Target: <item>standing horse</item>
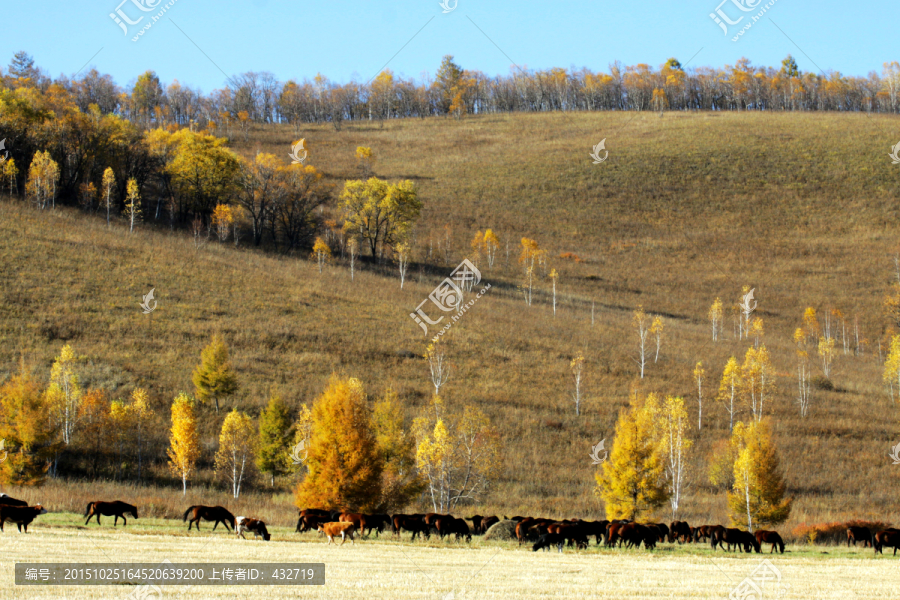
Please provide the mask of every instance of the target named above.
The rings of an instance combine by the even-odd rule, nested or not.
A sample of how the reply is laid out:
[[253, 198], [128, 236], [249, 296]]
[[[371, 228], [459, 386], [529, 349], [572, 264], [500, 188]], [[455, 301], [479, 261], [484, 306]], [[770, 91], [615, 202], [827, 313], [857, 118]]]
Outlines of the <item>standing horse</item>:
[[123, 526], [127, 526], [127, 521], [125, 517], [125, 513], [130, 513], [136, 520], [138, 516], [137, 508], [133, 505], [120, 501], [107, 502], [101, 501], [88, 502], [84, 516], [87, 517], [85, 524], [86, 526], [91, 519], [96, 516], [96, 522], [100, 525], [100, 516], [114, 516], [114, 528], [117, 524], [118, 518], [122, 518], [123, 522]]
[[774, 552], [777, 547], [782, 554], [784, 553], [785, 545], [780, 535], [776, 531], [759, 530], [755, 532], [755, 537], [760, 546], [765, 543], [768, 543], [772, 545], [770, 552], [770, 554]]
[[213, 532], [220, 522], [228, 529], [233, 531], [235, 527], [235, 519], [234, 515], [224, 508], [220, 506], [209, 507], [209, 506], [196, 505], [188, 508], [183, 515], [183, 521], [188, 520], [188, 515], [191, 514], [188, 530], [189, 532], [195, 523], [198, 531], [200, 531], [199, 526], [201, 519], [209, 521], [215, 521]]

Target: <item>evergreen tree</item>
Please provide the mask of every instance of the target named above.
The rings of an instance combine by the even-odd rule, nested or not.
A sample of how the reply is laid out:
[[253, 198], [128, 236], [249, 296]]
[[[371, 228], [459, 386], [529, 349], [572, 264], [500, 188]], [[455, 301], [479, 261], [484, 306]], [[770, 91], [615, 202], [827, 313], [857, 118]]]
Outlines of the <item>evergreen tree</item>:
[[288, 408], [280, 396], [274, 395], [270, 400], [265, 410], [259, 416], [259, 441], [256, 458], [256, 465], [260, 472], [268, 474], [270, 478], [270, 485], [274, 487], [275, 477], [289, 473], [291, 463], [289, 458], [290, 434], [291, 424]]
[[237, 379], [229, 359], [228, 348], [221, 336], [215, 335], [210, 344], [201, 352], [201, 362], [192, 374], [192, 380], [196, 389], [196, 396], [199, 401], [207, 402], [211, 399], [214, 400], [217, 414], [219, 410], [219, 399], [234, 394], [238, 388]]

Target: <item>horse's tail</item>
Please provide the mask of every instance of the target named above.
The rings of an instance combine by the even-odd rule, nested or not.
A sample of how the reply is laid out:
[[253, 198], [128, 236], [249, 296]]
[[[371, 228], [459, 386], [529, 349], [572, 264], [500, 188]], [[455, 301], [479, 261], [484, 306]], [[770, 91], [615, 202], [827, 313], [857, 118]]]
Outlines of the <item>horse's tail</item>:
[[717, 545], [717, 531], [712, 531], [711, 533], [710, 531], [711, 546], [713, 550], [715, 550]]
[[187, 520], [187, 518], [188, 514], [196, 508], [196, 505], [189, 507], [185, 512], [183, 516], [183, 522]]
[[90, 513], [95, 503], [95, 502], [92, 501], [87, 504], [85, 514], [84, 512], [84, 517], [87, 517]]

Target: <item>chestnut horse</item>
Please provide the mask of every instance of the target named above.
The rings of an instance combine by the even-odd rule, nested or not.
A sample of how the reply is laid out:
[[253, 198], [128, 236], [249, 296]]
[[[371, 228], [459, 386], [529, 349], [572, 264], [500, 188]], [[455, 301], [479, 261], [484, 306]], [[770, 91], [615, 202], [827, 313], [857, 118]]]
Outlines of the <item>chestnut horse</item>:
[[893, 547], [895, 556], [899, 547], [900, 549], [900, 530], [890, 528], [885, 530], [880, 531], [875, 534], [873, 546], [876, 553], [883, 553], [883, 547]]
[[785, 545], [780, 535], [776, 531], [758, 530], [755, 534], [755, 538], [760, 545], [767, 543], [772, 545], [770, 552], [770, 554], [774, 552], [777, 547], [782, 555], [784, 552]]
[[114, 528], [117, 524], [118, 518], [123, 518], [123, 526], [127, 526], [127, 522], [125, 517], [125, 513], [130, 513], [136, 520], [138, 516], [137, 508], [133, 505], [120, 501], [107, 502], [101, 501], [94, 501], [87, 504], [86, 510], [84, 516], [86, 517], [85, 526], [95, 515], [98, 525], [101, 525], [100, 516], [114, 516]]
[[859, 540], [864, 543], [864, 548], [870, 546], [872, 543], [872, 532], [868, 527], [860, 526], [851, 526], [847, 528], [847, 546], [849, 547], [852, 540], [854, 547]]
[[213, 532], [221, 521], [228, 530], [233, 531], [235, 527], [235, 519], [234, 515], [224, 508], [220, 506], [216, 506], [212, 507], [200, 505], [195, 505], [188, 508], [183, 515], [183, 521], [187, 521], [189, 513], [190, 515], [188, 531], [190, 531], [192, 526], [196, 524], [197, 530], [200, 531], [199, 526], [201, 519], [209, 521], [215, 521]]

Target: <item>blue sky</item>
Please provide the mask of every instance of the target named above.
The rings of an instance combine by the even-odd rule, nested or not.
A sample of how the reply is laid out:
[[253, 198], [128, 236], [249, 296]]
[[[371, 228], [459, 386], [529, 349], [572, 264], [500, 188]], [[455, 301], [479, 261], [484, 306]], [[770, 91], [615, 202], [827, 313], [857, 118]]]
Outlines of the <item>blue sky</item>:
[[[723, 66], [745, 56], [755, 64], [777, 66], [785, 55], [793, 53], [802, 70], [835, 70], [847, 75], [866, 75], [890, 60], [900, 60], [900, 45], [896, 31], [900, 5], [882, 0], [861, 5], [827, 0], [815, 3], [779, 0], [736, 43], [730, 39], [769, 0], [727, 0], [720, 8], [731, 20], [747, 15], [725, 35], [709, 16], [722, 0], [647, 1], [643, 2], [502, 0], [494, 1], [458, 0], [455, 9], [444, 15], [438, 0], [406, 0], [389, 2], [334, 0], [179, 0], [135, 43], [131, 39], [168, 0], [126, 0], [120, 10], [132, 21], [145, 14], [142, 22], [129, 27], [127, 37], [110, 17], [122, 0], [93, 0], [74, 2], [41, 2], [1, 0], [0, 64], [5, 65], [14, 52], [25, 49], [53, 76], [73, 75], [85, 66], [113, 75], [119, 85], [127, 85], [146, 69], [154, 69], [165, 83], [175, 79], [206, 92], [224, 85], [225, 76], [251, 70], [273, 72], [280, 80], [311, 78], [319, 72], [336, 82], [368, 81], [385, 65], [397, 74], [418, 79], [425, 72], [434, 74], [444, 54], [453, 54], [461, 66], [491, 74], [507, 74], [513, 63], [532, 69], [555, 67], [607, 70], [608, 63], [619, 60], [626, 64], [647, 63], [657, 67], [672, 55], [690, 66]], [[134, 3], [160, 3], [153, 12], [141, 12]], [[733, 4], [742, 1], [757, 8], [745, 14]]]

